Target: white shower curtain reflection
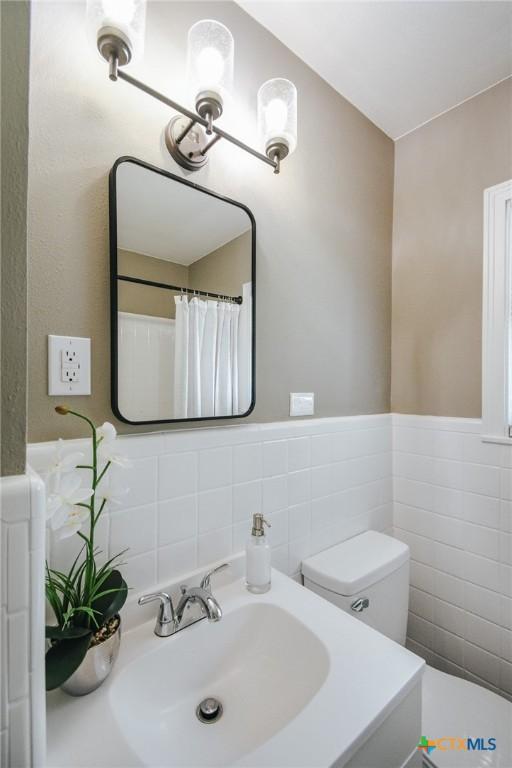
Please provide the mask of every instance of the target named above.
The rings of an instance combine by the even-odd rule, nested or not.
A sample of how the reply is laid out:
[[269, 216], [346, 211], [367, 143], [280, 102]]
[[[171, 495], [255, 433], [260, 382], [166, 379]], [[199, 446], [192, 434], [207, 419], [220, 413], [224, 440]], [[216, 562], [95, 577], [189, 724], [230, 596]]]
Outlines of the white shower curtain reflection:
[[[246, 380], [247, 362], [244, 357], [248, 354], [250, 363], [250, 318], [240, 325], [240, 304], [209, 300], [204, 301], [195, 297], [190, 300], [185, 296], [175, 296], [176, 324], [174, 400], [175, 418], [200, 418], [238, 414], [248, 409], [247, 394], [240, 391], [240, 382]], [[244, 338], [249, 332], [249, 339]], [[243, 373], [238, 369], [243, 367]]]

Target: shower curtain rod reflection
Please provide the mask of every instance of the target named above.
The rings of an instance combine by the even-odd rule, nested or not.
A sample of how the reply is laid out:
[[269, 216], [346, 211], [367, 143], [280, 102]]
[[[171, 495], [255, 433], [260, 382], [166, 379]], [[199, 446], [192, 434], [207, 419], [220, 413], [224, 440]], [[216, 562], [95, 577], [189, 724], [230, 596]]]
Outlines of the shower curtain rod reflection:
[[122, 275], [117, 275], [117, 279], [120, 280], [164, 289], [198, 296], [203, 296], [232, 303], [242, 304], [243, 300], [241, 295], [236, 297], [225, 295], [184, 287], [158, 282]]

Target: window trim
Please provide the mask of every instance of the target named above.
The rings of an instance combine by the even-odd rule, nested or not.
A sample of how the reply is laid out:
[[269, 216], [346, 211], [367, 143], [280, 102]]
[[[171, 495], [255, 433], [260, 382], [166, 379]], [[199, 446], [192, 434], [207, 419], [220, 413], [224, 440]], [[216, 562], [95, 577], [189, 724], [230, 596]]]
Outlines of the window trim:
[[512, 444], [512, 439], [509, 429], [512, 419], [509, 403], [509, 393], [512, 386], [512, 378], [508, 367], [512, 361], [511, 352], [512, 334], [510, 333], [512, 272], [512, 263], [507, 263], [508, 230], [512, 227], [510, 218], [507, 223], [507, 209], [510, 205], [509, 218], [512, 217], [512, 179], [484, 190], [483, 294], [482, 373], [482, 432], [484, 440]]

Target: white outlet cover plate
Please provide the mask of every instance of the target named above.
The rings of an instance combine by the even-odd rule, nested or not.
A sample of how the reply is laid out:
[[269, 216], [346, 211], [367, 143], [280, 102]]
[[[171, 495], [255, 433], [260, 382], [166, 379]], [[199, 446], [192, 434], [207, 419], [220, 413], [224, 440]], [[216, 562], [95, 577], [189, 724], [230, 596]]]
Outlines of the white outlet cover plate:
[[[91, 342], [89, 338], [48, 335], [48, 394], [53, 396], [66, 395], [91, 395]], [[74, 351], [76, 363], [79, 367], [79, 380], [74, 382], [66, 382], [62, 380], [62, 369], [63, 353], [67, 350]]]
[[290, 416], [299, 416], [314, 415], [314, 393], [290, 393]]

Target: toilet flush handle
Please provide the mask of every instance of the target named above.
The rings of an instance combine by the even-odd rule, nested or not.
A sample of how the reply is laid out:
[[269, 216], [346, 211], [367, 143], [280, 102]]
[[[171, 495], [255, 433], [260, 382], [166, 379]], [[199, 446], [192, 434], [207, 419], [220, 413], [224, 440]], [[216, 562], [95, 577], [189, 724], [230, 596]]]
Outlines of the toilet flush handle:
[[366, 597], [362, 597], [355, 600], [351, 605], [351, 609], [356, 612], [361, 612], [365, 609], [369, 607], [369, 599]]

